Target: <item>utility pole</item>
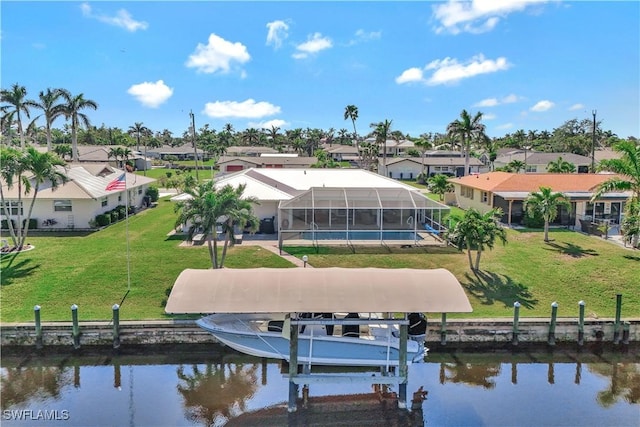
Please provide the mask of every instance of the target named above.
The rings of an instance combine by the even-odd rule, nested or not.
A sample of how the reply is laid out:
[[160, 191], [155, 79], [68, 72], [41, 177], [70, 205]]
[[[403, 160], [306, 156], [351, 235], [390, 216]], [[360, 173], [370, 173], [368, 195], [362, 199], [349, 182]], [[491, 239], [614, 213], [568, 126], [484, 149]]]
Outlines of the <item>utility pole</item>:
[[591, 167], [591, 173], [595, 173], [595, 155], [596, 133], [596, 115], [597, 111], [596, 110], [592, 110], [593, 118], [592, 140]]
[[192, 128], [192, 143], [194, 151], [195, 166], [196, 174], [196, 179], [199, 183], [198, 161], [198, 158], [196, 142], [196, 132], [194, 115], [192, 111], [190, 111], [191, 124]]

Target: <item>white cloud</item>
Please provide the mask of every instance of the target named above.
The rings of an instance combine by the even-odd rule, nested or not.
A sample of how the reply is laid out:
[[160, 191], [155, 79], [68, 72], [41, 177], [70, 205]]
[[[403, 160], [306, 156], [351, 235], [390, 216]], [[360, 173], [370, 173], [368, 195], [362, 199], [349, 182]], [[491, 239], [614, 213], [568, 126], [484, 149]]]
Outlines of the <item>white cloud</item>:
[[280, 113], [280, 107], [263, 101], [257, 102], [252, 99], [248, 99], [242, 102], [230, 101], [222, 101], [210, 102], [205, 104], [204, 114], [212, 118], [260, 118]]
[[282, 46], [282, 41], [288, 37], [288, 32], [289, 28], [288, 24], [281, 20], [277, 20], [272, 22], [267, 23], [268, 32], [267, 34], [266, 45], [273, 45], [276, 50]]
[[501, 130], [513, 128], [513, 123], [507, 123], [500, 125], [496, 126], [496, 129], [500, 129]]
[[487, 120], [492, 120], [496, 119], [497, 116], [495, 114], [489, 113], [487, 113], [482, 115], [482, 119]]
[[501, 99], [493, 98], [488, 98], [480, 101], [473, 105], [476, 107], [494, 107], [499, 105], [513, 103], [518, 101], [519, 97], [515, 94], [511, 94], [506, 96]]
[[145, 82], [133, 85], [126, 91], [135, 98], [142, 104], [147, 107], [154, 108], [158, 107], [173, 95], [173, 88], [168, 87], [161, 79], [156, 82]]
[[273, 120], [258, 122], [249, 122], [248, 127], [260, 129], [267, 129], [271, 130], [272, 126], [275, 127], [282, 128], [286, 127], [291, 124], [281, 119], [273, 119]]
[[433, 71], [430, 77], [425, 79], [422, 75], [423, 71], [415, 67], [404, 71], [395, 81], [399, 84], [416, 81], [420, 81], [428, 85], [454, 84], [463, 79], [469, 78], [477, 75], [491, 73], [507, 69], [511, 66], [505, 57], [500, 57], [494, 60], [487, 59], [481, 54], [475, 56], [463, 63], [459, 63], [457, 59], [447, 57], [447, 58], [435, 60], [424, 67], [424, 71]]
[[536, 112], [543, 112], [548, 110], [552, 108], [555, 104], [552, 102], [548, 100], [541, 100], [531, 107], [530, 110]]
[[495, 98], [488, 98], [483, 100], [482, 100], [473, 105], [473, 106], [478, 107], [493, 107], [499, 105], [499, 101]]
[[143, 21], [138, 21], [134, 20], [129, 12], [124, 9], [120, 9], [115, 16], [110, 16], [103, 14], [94, 14], [91, 6], [87, 3], [82, 3], [80, 6], [82, 12], [84, 16], [103, 22], [107, 24], [117, 26], [126, 29], [127, 31], [134, 32], [138, 30], [146, 30], [148, 27], [148, 23]]
[[207, 46], [199, 42], [194, 53], [190, 55], [186, 64], [187, 67], [194, 68], [199, 72], [208, 73], [214, 73], [218, 71], [225, 73], [229, 72], [233, 64], [243, 64], [249, 61], [251, 57], [247, 51], [247, 49], [243, 44], [238, 42], [234, 43], [227, 41], [212, 32], [209, 37]]
[[569, 108], [569, 111], [581, 110], [585, 108], [584, 104], [578, 103], [573, 105]]
[[349, 41], [346, 45], [351, 46], [363, 42], [369, 42], [367, 41], [377, 40], [381, 38], [382, 32], [380, 31], [375, 31], [368, 32], [362, 29], [358, 29], [354, 34], [354, 38]]
[[521, 11], [535, 4], [542, 4], [546, 0], [476, 0], [463, 2], [454, 0], [450, 0], [446, 3], [431, 7], [433, 11], [432, 17], [440, 24], [434, 28], [436, 33], [440, 33], [447, 32], [451, 34], [458, 34], [462, 32], [467, 32], [475, 34], [487, 32], [495, 28], [501, 19], [512, 13]]
[[403, 71], [401, 75], [395, 78], [396, 84], [401, 84], [413, 82], [419, 82], [423, 81], [423, 74], [422, 70], [416, 67], [413, 67]]
[[302, 59], [307, 57], [311, 54], [314, 54], [322, 50], [330, 48], [334, 45], [333, 44], [330, 38], [321, 36], [321, 33], [315, 33], [309, 36], [307, 41], [296, 46], [297, 52], [292, 55], [293, 58], [298, 59]]

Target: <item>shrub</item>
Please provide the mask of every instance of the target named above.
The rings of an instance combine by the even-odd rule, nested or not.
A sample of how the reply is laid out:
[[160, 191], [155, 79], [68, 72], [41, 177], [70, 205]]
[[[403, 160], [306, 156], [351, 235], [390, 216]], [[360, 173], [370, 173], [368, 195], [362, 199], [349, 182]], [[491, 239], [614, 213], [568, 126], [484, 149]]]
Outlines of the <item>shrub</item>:
[[114, 209], [108, 213], [110, 216], [111, 223], [114, 223], [118, 221], [119, 219], [119, 213], [117, 209]]
[[543, 228], [544, 226], [544, 220], [541, 214], [537, 212], [532, 216], [531, 217], [531, 213], [527, 212], [524, 217], [523, 220], [523, 224], [528, 228]]
[[95, 219], [95, 223], [100, 227], [109, 225], [111, 222], [111, 216], [108, 214], [98, 214]]
[[116, 210], [118, 214], [118, 219], [121, 220], [126, 218], [126, 208], [124, 205], [120, 205], [115, 208], [115, 212]]
[[150, 197], [151, 202], [157, 202], [159, 198], [159, 192], [158, 188], [154, 186], [149, 186], [151, 187], [148, 187], [145, 194]]
[[[0, 228], [3, 229], [9, 229], [9, 225], [6, 219], [2, 219], [4, 220], [1, 220]], [[12, 218], [10, 221], [14, 228], [15, 228], [15, 222]]]
[[[37, 229], [37, 219], [31, 218], [29, 221], [28, 229]], [[26, 219], [24, 219], [23, 222], [23, 228], [26, 223]]]

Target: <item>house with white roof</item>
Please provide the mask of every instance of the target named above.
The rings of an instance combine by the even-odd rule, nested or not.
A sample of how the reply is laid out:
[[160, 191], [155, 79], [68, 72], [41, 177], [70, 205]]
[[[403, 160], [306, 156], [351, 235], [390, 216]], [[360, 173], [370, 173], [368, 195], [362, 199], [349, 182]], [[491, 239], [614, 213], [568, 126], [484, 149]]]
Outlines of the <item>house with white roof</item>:
[[[37, 221], [37, 228], [48, 228], [42, 223], [47, 220], [54, 220], [49, 228], [62, 229], [90, 229], [94, 220], [97, 215], [110, 211], [120, 205], [126, 205], [128, 196], [128, 205], [135, 208], [142, 207], [146, 202], [145, 196], [147, 188], [156, 180], [131, 173], [126, 173], [126, 183], [127, 189], [107, 191], [106, 186], [125, 172], [106, 164], [77, 163], [68, 165], [63, 171], [70, 180], [54, 190], [48, 182], [41, 184], [31, 217]], [[1, 180], [8, 216], [4, 208], [0, 210], [0, 218], [4, 220], [11, 219], [16, 222], [20, 211], [20, 217], [24, 219], [32, 197], [33, 192], [22, 196], [22, 201], [18, 200], [18, 190], [16, 184], [9, 188]]]
[[[413, 187], [375, 173], [359, 169], [340, 169], [252, 168], [224, 176], [216, 181], [216, 187], [245, 185], [244, 196], [255, 197], [259, 203], [254, 208], [254, 212], [259, 219], [273, 222], [273, 230], [278, 233], [280, 239], [298, 239], [311, 233], [317, 238], [330, 235], [338, 240], [350, 239], [347, 233], [359, 233], [359, 237], [372, 237], [390, 240], [404, 233], [416, 233], [428, 230], [438, 232], [442, 229], [440, 220], [449, 211], [449, 207], [432, 200]], [[179, 200], [185, 196], [178, 195], [171, 200]]]

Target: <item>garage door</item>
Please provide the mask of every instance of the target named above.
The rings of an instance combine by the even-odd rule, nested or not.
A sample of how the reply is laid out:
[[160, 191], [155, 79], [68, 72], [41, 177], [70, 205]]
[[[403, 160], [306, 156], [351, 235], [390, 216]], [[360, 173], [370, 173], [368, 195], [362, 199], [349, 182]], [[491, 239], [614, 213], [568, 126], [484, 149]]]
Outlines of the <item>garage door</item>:
[[243, 166], [241, 165], [227, 165], [226, 167], [226, 171], [229, 172], [234, 172], [243, 170]]

